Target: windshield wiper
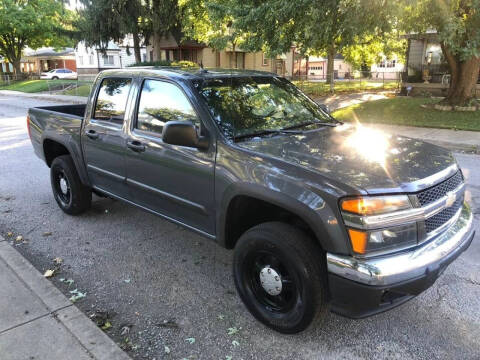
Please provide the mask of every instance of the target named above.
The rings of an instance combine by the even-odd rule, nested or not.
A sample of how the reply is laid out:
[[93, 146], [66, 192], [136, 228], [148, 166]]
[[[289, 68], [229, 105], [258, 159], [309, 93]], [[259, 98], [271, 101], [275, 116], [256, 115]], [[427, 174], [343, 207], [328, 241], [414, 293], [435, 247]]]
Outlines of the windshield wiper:
[[248, 138], [259, 137], [267, 135], [278, 134], [301, 134], [304, 132], [300, 131], [291, 130], [283, 129], [268, 129], [255, 133], [245, 134], [233, 136], [235, 141], [239, 139]]
[[283, 129], [281, 130], [286, 130], [299, 128], [308, 126], [313, 125], [326, 126], [335, 127], [342, 123], [341, 122], [337, 122], [333, 123], [326, 122], [310, 121], [312, 122], [307, 122], [300, 124], [290, 126]]

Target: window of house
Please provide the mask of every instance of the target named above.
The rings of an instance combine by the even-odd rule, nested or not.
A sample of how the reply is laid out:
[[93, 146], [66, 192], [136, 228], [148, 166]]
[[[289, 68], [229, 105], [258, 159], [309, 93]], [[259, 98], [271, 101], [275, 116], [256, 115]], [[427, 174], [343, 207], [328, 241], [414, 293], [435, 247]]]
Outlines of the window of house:
[[267, 58], [265, 53], [262, 53], [262, 65], [264, 66], [268, 66], [268, 58]]
[[341, 71], [342, 67], [342, 64], [339, 64], [339, 68]]
[[104, 58], [103, 59], [104, 65], [114, 65], [114, 57], [111, 55], [106, 55], [102, 57]]
[[132, 80], [128, 78], [106, 78], [102, 80], [95, 106], [94, 119], [110, 121], [114, 123], [122, 124], [124, 119], [125, 109]]
[[85, 64], [84, 63], [83, 60], [83, 56], [79, 56], [78, 58], [80, 66], [81, 65]]
[[378, 65], [379, 68], [384, 68], [386, 67], [386, 63], [385, 60], [382, 60]]
[[94, 56], [93, 55], [89, 55], [89, 64], [92, 65], [94, 64]]
[[136, 128], [143, 131], [152, 132], [161, 136], [165, 122], [172, 121], [190, 121], [199, 128], [200, 122], [196, 114], [189, 101], [181, 89], [176, 85], [163, 81], [146, 79], [142, 87], [138, 109]]
[[148, 61], [146, 59], [146, 53], [143, 53], [142, 56], [142, 61], [144, 62]]

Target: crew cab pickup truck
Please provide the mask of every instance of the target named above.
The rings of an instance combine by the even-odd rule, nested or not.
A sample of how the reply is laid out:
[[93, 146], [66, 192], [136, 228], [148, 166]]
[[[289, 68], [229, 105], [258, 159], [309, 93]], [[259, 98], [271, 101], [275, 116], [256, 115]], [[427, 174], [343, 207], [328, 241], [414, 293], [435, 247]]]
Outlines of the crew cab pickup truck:
[[471, 210], [464, 200], [465, 186], [464, 177], [452, 154], [443, 148], [413, 139], [385, 134], [359, 125], [349, 125], [336, 121], [323, 106], [317, 104], [284, 78], [270, 73], [227, 70], [184, 70], [172, 68], [134, 68], [99, 73], [86, 105], [37, 107], [29, 110], [27, 124], [35, 152], [50, 167], [53, 195], [60, 208], [68, 214], [77, 215], [91, 206], [92, 194], [118, 199], [188, 228], [234, 251], [233, 276], [238, 293], [247, 308], [259, 321], [282, 333], [302, 332], [315, 318], [322, 318], [328, 309], [350, 318], [361, 318], [390, 309], [411, 299], [432, 285], [450, 263], [468, 248], [474, 236]]

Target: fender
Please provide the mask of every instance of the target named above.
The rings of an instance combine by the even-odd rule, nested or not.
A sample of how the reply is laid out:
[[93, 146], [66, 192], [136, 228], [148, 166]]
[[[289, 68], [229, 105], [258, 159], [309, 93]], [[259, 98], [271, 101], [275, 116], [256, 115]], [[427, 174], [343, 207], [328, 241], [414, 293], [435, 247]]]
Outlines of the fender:
[[[301, 184], [295, 184], [285, 181], [280, 178], [275, 178], [274, 184], [270, 183], [268, 188], [263, 185], [252, 183], [232, 183], [224, 192], [224, 194], [217, 205], [218, 212], [217, 213], [217, 242], [224, 247], [226, 246], [227, 231], [226, 227], [227, 213], [231, 202], [237, 196], [247, 196], [267, 202], [280, 207], [296, 215], [306, 222], [313, 231], [319, 243], [323, 250], [331, 252], [349, 254], [349, 249], [347, 239], [347, 235], [342, 226], [338, 226], [338, 216], [333, 209], [328, 206], [326, 201], [319, 195]], [[338, 241], [343, 238], [346, 241]]]
[[[83, 155], [81, 149], [79, 140], [80, 136], [79, 135], [73, 136], [70, 134], [58, 134], [53, 131], [49, 131], [46, 129], [42, 137], [42, 151], [44, 151], [44, 145], [46, 140], [53, 141], [62, 145], [67, 149], [71, 156], [75, 165], [77, 171], [81, 180], [84, 185], [90, 186], [90, 183], [83, 160]], [[44, 159], [46, 159], [45, 153], [43, 153]]]

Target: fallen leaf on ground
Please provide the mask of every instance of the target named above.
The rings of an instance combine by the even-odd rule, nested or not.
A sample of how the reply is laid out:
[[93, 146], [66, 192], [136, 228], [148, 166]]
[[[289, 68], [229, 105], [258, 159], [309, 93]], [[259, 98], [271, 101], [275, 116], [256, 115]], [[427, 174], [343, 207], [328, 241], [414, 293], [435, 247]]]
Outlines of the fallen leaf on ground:
[[124, 336], [129, 334], [130, 330], [132, 326], [133, 325], [126, 325], [121, 328], [120, 335]]
[[235, 348], [236, 347], [240, 345], [240, 343], [238, 341], [234, 340], [233, 339], [232, 344]]
[[86, 297], [86, 293], [82, 293], [76, 289], [69, 292], [72, 294], [74, 294], [68, 299], [74, 303], [80, 299]]
[[112, 326], [112, 324], [108, 321], [107, 320], [103, 326], [101, 326], [101, 329], [105, 331], [106, 330], [110, 329]]
[[63, 259], [59, 257], [57, 257], [53, 259], [54, 264], [59, 265], [61, 265], [63, 263]]
[[44, 232], [43, 235], [45, 237], [51, 236], [52, 234], [52, 232]]
[[129, 279], [125, 279], [124, 282], [128, 284], [129, 283], [132, 281]]
[[9, 237], [12, 237], [13, 236], [13, 232], [9, 231], [9, 233], [8, 231], [6, 235]]
[[220, 314], [220, 316], [219, 314], [217, 318], [220, 320], [224, 320], [224, 318], [225, 318], [223, 314]]
[[227, 355], [225, 358], [227, 360], [232, 360], [232, 356]]
[[168, 346], [164, 346], [164, 351], [166, 354], [170, 354], [171, 351], [169, 347]]
[[15, 240], [18, 242], [22, 241], [23, 240], [23, 236], [19, 235], [20, 236], [17, 236]]
[[193, 338], [188, 338], [184, 340], [188, 342], [191, 344], [194, 344], [195, 342], [195, 338], [191, 337]]
[[229, 335], [233, 335], [237, 334], [240, 330], [242, 328], [232, 327], [230, 328], [228, 328], [227, 333]]
[[53, 276], [54, 276], [55, 272], [55, 270], [54, 270], [49, 269], [45, 271], [44, 276], [44, 277], [49, 278]]

